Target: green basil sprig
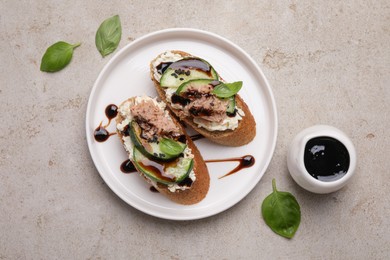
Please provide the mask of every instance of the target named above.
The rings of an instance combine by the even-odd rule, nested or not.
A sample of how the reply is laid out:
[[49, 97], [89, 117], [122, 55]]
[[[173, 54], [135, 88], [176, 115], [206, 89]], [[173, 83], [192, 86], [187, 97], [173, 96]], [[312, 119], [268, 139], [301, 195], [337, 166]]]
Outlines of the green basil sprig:
[[109, 18], [102, 22], [96, 33], [95, 39], [95, 43], [97, 48], [103, 57], [104, 57], [113, 52], [118, 46], [121, 39], [122, 30], [121, 25], [120, 19], [118, 15]]
[[75, 48], [81, 45], [81, 43], [74, 44], [74, 45], [61, 41], [59, 41], [49, 47], [48, 48], [44, 54], [42, 58], [41, 63], [40, 70], [46, 72], [56, 72], [62, 69], [68, 65], [72, 59], [73, 51]]
[[212, 93], [216, 95], [217, 97], [222, 98], [228, 98], [238, 93], [239, 91], [242, 87], [242, 81], [236, 81], [238, 82], [228, 83], [222, 83], [218, 85], [213, 89]]
[[276, 233], [284, 237], [288, 238], [292, 238], [297, 230], [299, 226], [301, 218], [300, 206], [295, 198], [291, 193], [285, 192], [281, 192], [276, 189], [275, 178], [272, 181], [273, 192], [265, 198], [262, 204], [262, 214], [265, 221], [268, 226]]
[[159, 142], [159, 146], [161, 151], [171, 156], [177, 156], [183, 152], [186, 147], [186, 146], [184, 143], [178, 142], [174, 140], [167, 138], [161, 138], [161, 139]]

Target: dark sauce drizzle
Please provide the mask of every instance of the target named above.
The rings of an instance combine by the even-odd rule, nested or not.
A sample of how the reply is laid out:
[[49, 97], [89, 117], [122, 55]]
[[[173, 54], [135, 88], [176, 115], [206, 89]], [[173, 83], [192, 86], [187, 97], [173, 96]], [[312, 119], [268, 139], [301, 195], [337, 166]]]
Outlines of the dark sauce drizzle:
[[163, 62], [161, 63], [156, 67], [157, 71], [159, 74], [163, 74], [168, 67], [173, 63], [171, 62]]
[[[235, 161], [239, 162], [239, 165], [237, 166], [232, 170], [226, 174], [218, 178], [220, 179], [227, 176], [231, 175], [239, 171], [244, 168], [248, 168], [254, 165], [255, 161], [255, 158], [251, 155], [246, 155], [242, 157], [229, 158], [225, 159], [217, 159], [205, 160], [206, 163], [225, 162], [230, 162]], [[136, 172], [136, 169], [133, 164], [128, 158], [127, 160], [122, 163], [120, 167], [120, 168], [123, 173], [127, 173]], [[180, 183], [180, 184], [189, 186], [191, 185], [190, 181], [192, 182], [190, 178], [187, 178]], [[156, 167], [157, 164], [154, 164], [152, 168], [155, 168], [152, 170], [157, 171], [157, 170], [161, 173], [162, 169], [157, 169], [161, 167]]]
[[111, 104], [107, 106], [105, 110], [105, 114], [108, 119], [108, 123], [107, 124], [103, 126], [102, 123], [104, 122], [100, 122], [99, 126], [94, 130], [94, 136], [95, 140], [99, 142], [103, 142], [107, 140], [111, 135], [115, 135], [117, 133], [109, 133], [106, 127], [110, 125], [112, 119], [116, 117], [118, 112], [117, 111], [118, 107], [116, 105], [112, 104]]
[[99, 123], [101, 124], [94, 130], [94, 136], [95, 140], [99, 142], [103, 142], [107, 140], [111, 135], [115, 135], [117, 133], [109, 133], [105, 127], [107, 126], [105, 126], [100, 125], [103, 123]]
[[136, 169], [134, 165], [130, 160], [131, 159], [128, 159], [122, 163], [120, 167], [121, 171], [124, 173], [129, 173], [136, 172]]
[[175, 93], [174, 93], [171, 98], [172, 103], [175, 104], [179, 104], [184, 107], [185, 106], [189, 104], [190, 103], [190, 99], [185, 98]]
[[231, 158], [225, 159], [221, 159], [205, 160], [206, 163], [223, 162], [228, 162], [235, 161], [239, 162], [239, 165], [237, 166], [232, 170], [226, 174], [218, 178], [220, 179], [233, 174], [239, 171], [244, 168], [248, 168], [254, 165], [255, 161], [255, 158], [251, 155], [246, 155], [242, 157]]
[[[219, 177], [219, 180], [220, 179], [233, 174], [239, 171], [244, 168], [248, 168], [254, 165], [255, 161], [255, 158], [251, 155], [244, 155], [246, 156], [224, 159], [219, 159], [205, 160], [206, 163], [225, 162], [235, 161], [239, 162], [239, 165], [238, 165], [233, 169], [231, 171], [224, 175]], [[136, 168], [135, 168], [133, 163], [128, 159], [122, 163], [120, 168], [122, 172], [126, 174], [134, 172], [136, 172]], [[192, 184], [192, 180], [188, 177], [182, 181], [179, 185], [184, 186], [191, 186]], [[150, 189], [151, 192], [159, 192], [155, 187], [151, 186]], [[155, 167], [152, 167], [155, 172], [156, 173], [161, 171], [161, 169], [159, 169], [153, 165]], [[200, 135], [196, 135], [201, 137], [202, 139], [203, 137], [204, 136]]]
[[105, 112], [106, 115], [109, 120], [108, 124], [106, 125], [109, 125], [112, 119], [116, 117], [118, 113], [117, 109], [119, 108], [114, 104], [111, 104], [106, 107]]
[[205, 138], [203, 135], [199, 134], [195, 134], [195, 135], [190, 136], [191, 140], [194, 141], [199, 140]]
[[151, 186], [149, 190], [152, 192], [159, 193], [159, 191], [153, 186]]
[[176, 70], [181, 69], [179, 70], [185, 69], [185, 70], [189, 69], [193, 69], [200, 70], [204, 72], [209, 75], [211, 75], [211, 67], [207, 64], [202, 61], [203, 60], [193, 58], [189, 58], [187, 59], [183, 59], [175, 62], [169, 65], [169, 68]]
[[151, 172], [160, 179], [169, 182], [175, 181], [175, 179], [170, 177], [165, 174], [165, 170], [169, 167], [171, 167], [176, 164], [178, 159], [175, 159], [175, 161], [163, 162], [159, 162], [146, 158], [143, 160], [138, 162], [139, 165], [143, 168], [150, 172]]

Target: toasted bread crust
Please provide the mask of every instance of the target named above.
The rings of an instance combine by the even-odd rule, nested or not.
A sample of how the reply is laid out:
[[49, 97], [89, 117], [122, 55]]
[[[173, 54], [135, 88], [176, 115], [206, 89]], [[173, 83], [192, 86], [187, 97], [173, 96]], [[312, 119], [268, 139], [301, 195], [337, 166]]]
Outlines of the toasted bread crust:
[[[201, 134], [205, 137], [214, 142], [222, 145], [231, 146], [241, 146], [247, 144], [253, 140], [256, 134], [256, 123], [253, 116], [244, 100], [237, 94], [236, 97], [236, 103], [237, 107], [241, 109], [245, 114], [242, 119], [239, 123], [238, 127], [234, 130], [216, 131], [210, 131], [204, 128], [200, 127], [195, 123], [193, 121], [191, 117], [180, 117], [179, 110], [175, 109], [171, 106], [171, 103], [167, 100], [164, 89], [160, 85], [160, 84], [154, 77], [154, 69], [153, 64], [154, 60], [152, 60], [150, 64], [150, 75], [153, 82], [156, 90], [159, 96], [162, 100], [173, 113], [181, 120], [187, 125], [191, 126], [194, 130]], [[170, 51], [173, 53], [179, 54], [184, 57], [192, 57], [192, 55], [183, 51], [175, 50]]]
[[[209, 188], [210, 183], [210, 179], [207, 167], [200, 152], [191, 139], [185, 132], [182, 126], [177, 119], [172, 116], [174, 122], [181, 130], [185, 134], [187, 141], [188, 147], [191, 148], [192, 152], [194, 155], [194, 164], [193, 169], [196, 175], [196, 179], [193, 183], [190, 189], [184, 190], [176, 190], [175, 192], [171, 192], [166, 185], [159, 183], [157, 185], [153, 185], [150, 179], [138, 171], [139, 175], [145, 179], [148, 183], [152, 185], [162, 194], [171, 200], [177, 203], [185, 205], [189, 205], [194, 204], [199, 202], [207, 195]], [[118, 113], [116, 120], [117, 125], [125, 119]], [[117, 129], [117, 134], [123, 145], [123, 136], [121, 132]], [[130, 98], [122, 103], [130, 100], [134, 98]]]

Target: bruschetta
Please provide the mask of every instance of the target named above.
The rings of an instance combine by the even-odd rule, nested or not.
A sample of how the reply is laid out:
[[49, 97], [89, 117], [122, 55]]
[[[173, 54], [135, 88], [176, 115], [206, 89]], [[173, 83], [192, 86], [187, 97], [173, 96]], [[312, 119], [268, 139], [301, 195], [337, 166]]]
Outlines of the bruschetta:
[[241, 146], [247, 144], [253, 140], [256, 134], [256, 124], [253, 116], [244, 100], [237, 93], [241, 88], [243, 83], [239, 81], [231, 83], [224, 82], [222, 78], [208, 62], [183, 51], [173, 50], [159, 54], [150, 64], [150, 75], [159, 96], [167, 105], [170, 110], [181, 120], [203, 136], [216, 143], [228, 146]]
[[146, 96], [137, 96], [125, 100], [118, 108], [118, 114], [116, 118], [116, 125], [117, 133], [131, 161], [140, 175], [160, 193], [176, 203], [187, 205], [198, 203], [205, 197], [208, 191], [210, 179], [207, 167], [199, 151], [189, 136], [187, 136], [178, 120], [173, 117], [166, 108], [165, 103], [157, 101], [157, 99]]

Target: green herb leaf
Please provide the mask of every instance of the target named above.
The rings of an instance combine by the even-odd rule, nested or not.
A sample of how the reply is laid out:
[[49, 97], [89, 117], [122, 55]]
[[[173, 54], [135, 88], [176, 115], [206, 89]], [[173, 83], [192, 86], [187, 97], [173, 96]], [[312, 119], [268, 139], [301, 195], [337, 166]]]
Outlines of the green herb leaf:
[[58, 42], [52, 45], [47, 49], [42, 58], [41, 63], [40, 70], [46, 72], [56, 72], [62, 69], [68, 65], [72, 59], [73, 51], [76, 47], [80, 46], [81, 42], [74, 45], [61, 41]]
[[268, 226], [276, 233], [284, 237], [288, 238], [292, 238], [297, 230], [299, 226], [301, 218], [300, 206], [297, 201], [293, 195], [287, 192], [281, 192], [276, 189], [275, 179], [272, 179], [273, 192], [265, 198], [262, 204], [262, 214], [265, 221]]
[[222, 83], [218, 85], [213, 89], [212, 93], [216, 95], [217, 97], [222, 98], [228, 98], [238, 93], [239, 91], [242, 87], [242, 81], [236, 81], [238, 82], [228, 83]]
[[122, 32], [120, 19], [118, 15], [116, 15], [107, 19], [101, 24], [96, 33], [95, 39], [95, 43], [97, 48], [103, 57], [104, 57], [111, 53], [118, 47], [121, 37]]
[[159, 146], [161, 151], [171, 156], [176, 156], [182, 153], [186, 147], [186, 145], [180, 142], [178, 142], [168, 138], [162, 138], [159, 142]]

